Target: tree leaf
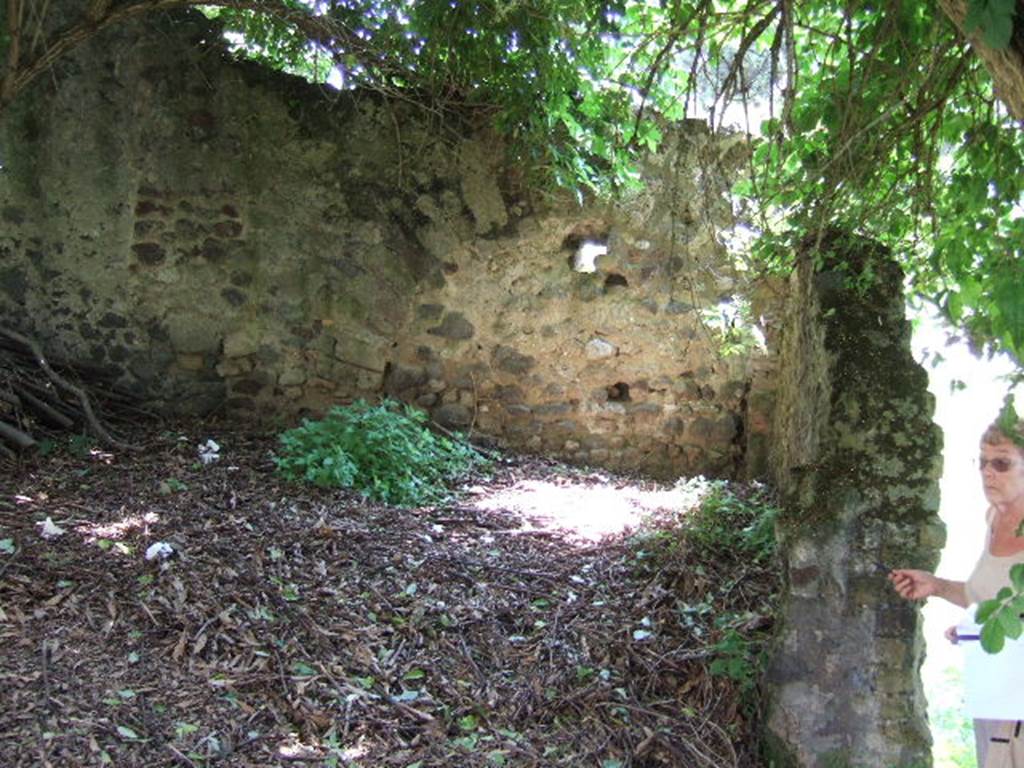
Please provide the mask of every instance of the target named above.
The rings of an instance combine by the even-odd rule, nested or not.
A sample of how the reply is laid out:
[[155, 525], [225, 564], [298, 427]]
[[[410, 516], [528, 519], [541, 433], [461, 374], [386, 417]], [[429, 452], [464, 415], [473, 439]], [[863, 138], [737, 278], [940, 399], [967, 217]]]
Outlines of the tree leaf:
[[1024, 563], [1019, 563], [1012, 566], [1010, 570], [1010, 578], [1014, 588], [1019, 592], [1024, 592]]
[[994, 654], [1000, 652], [1004, 646], [1005, 642], [1005, 636], [1003, 631], [997, 620], [990, 620], [983, 625], [980, 636], [980, 642], [982, 647], [987, 653]]

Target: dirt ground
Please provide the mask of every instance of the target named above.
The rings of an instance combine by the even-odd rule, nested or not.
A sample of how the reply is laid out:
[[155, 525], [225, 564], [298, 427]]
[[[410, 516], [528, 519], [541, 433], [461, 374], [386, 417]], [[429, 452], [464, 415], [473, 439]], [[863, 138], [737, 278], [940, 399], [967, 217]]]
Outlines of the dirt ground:
[[[180, 424], [134, 435], [145, 451], [114, 455], [79, 440], [23, 465], [0, 467], [0, 765], [7, 766], [438, 766], [758, 766], [751, 735], [758, 722], [754, 697], [743, 679], [745, 645], [730, 652], [722, 616], [751, 628], [767, 626], [772, 584], [763, 569], [713, 558], [707, 561], [678, 541], [683, 509], [694, 502], [694, 486], [672, 487], [525, 458], [501, 458], [490, 475], [467, 478], [453, 502], [431, 508], [401, 509], [373, 504], [352, 493], [284, 483], [271, 461], [276, 438], [222, 425]], [[220, 443], [219, 459], [203, 465], [197, 446], [211, 438]], [[172, 555], [146, 560], [147, 549], [163, 541]], [[735, 662], [731, 674], [709, 673], [714, 659]]]

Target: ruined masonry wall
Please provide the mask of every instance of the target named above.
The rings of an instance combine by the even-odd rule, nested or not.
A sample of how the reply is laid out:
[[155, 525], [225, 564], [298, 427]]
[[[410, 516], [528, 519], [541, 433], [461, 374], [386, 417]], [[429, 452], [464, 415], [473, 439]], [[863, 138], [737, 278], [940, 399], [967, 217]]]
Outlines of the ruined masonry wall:
[[[223, 58], [205, 19], [185, 15], [103, 33], [17, 102], [0, 126], [0, 320], [38, 338], [52, 355], [95, 367], [166, 412], [203, 413], [217, 411], [284, 422], [352, 399], [390, 393], [426, 408], [442, 424], [489, 434], [516, 448], [554, 453], [577, 461], [673, 476], [684, 473], [734, 474], [744, 460], [745, 445], [768, 427], [764, 412], [746, 424], [750, 381], [770, 364], [762, 356], [721, 357], [699, 314], [739, 290], [718, 235], [733, 222], [725, 191], [743, 148], [693, 125], [675, 135], [646, 168], [651, 188], [616, 208], [537, 198], [525, 188], [516, 168], [503, 165], [504, 150], [486, 129], [431, 123], [408, 107], [363, 94], [327, 94], [302, 82]], [[579, 244], [590, 237], [608, 243], [594, 273], [576, 272], [570, 264]]]
[[927, 389], [927, 375], [911, 356], [900, 270], [880, 246], [831, 234], [823, 244], [823, 252], [843, 255], [846, 261], [876, 276], [865, 292], [850, 288], [845, 274], [828, 266], [817, 271], [808, 257], [793, 275], [780, 354], [770, 465], [776, 487], [782, 492], [786, 511], [781, 529], [786, 583], [775, 647], [769, 665], [767, 731], [777, 767], [919, 768], [931, 765], [930, 736], [918, 672], [924, 656], [919, 607], [899, 598], [885, 577], [894, 566], [935, 569], [945, 533], [937, 515], [941, 469], [941, 434], [932, 421], [933, 401]]

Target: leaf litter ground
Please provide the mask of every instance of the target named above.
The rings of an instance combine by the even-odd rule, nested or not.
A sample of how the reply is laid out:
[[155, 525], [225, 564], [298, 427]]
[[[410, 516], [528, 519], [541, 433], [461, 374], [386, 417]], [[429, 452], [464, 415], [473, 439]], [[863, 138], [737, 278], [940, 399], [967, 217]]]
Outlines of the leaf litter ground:
[[[686, 493], [647, 481], [580, 470], [537, 459], [512, 457], [500, 460], [490, 477], [471, 478], [451, 504], [416, 510], [380, 506], [347, 492], [286, 484], [273, 471], [274, 438], [218, 426], [221, 460], [202, 466], [195, 447], [210, 435], [192, 425], [151, 439], [143, 454], [61, 453], [3, 472], [0, 491], [0, 765], [9, 766], [397, 766], [405, 768], [436, 766], [758, 766], [754, 746], [757, 712], [741, 675], [710, 675], [708, 666], [723, 653], [723, 616], [747, 635], [769, 624], [776, 575], [771, 568], [690, 550], [677, 535]], [[170, 543], [177, 556], [147, 562], [144, 552], [158, 540]], [[40, 524], [48, 517], [65, 533], [46, 540]], [[751, 644], [730, 659], [742, 674]]]

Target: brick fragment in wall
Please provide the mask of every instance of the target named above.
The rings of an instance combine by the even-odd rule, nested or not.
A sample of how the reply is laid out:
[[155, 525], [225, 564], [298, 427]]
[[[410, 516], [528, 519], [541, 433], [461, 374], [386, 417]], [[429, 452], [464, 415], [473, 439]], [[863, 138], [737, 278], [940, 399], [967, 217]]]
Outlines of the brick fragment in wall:
[[155, 215], [166, 216], [171, 213], [170, 208], [151, 200], [140, 200], [136, 205], [134, 210], [135, 216], [150, 216]]
[[166, 258], [166, 253], [163, 247], [156, 243], [147, 242], [133, 244], [131, 249], [141, 264], [148, 266], [154, 266], [163, 263]]
[[242, 233], [243, 229], [241, 222], [233, 221], [224, 221], [216, 223], [213, 228], [215, 234], [220, 238], [231, 239], [239, 237]]

